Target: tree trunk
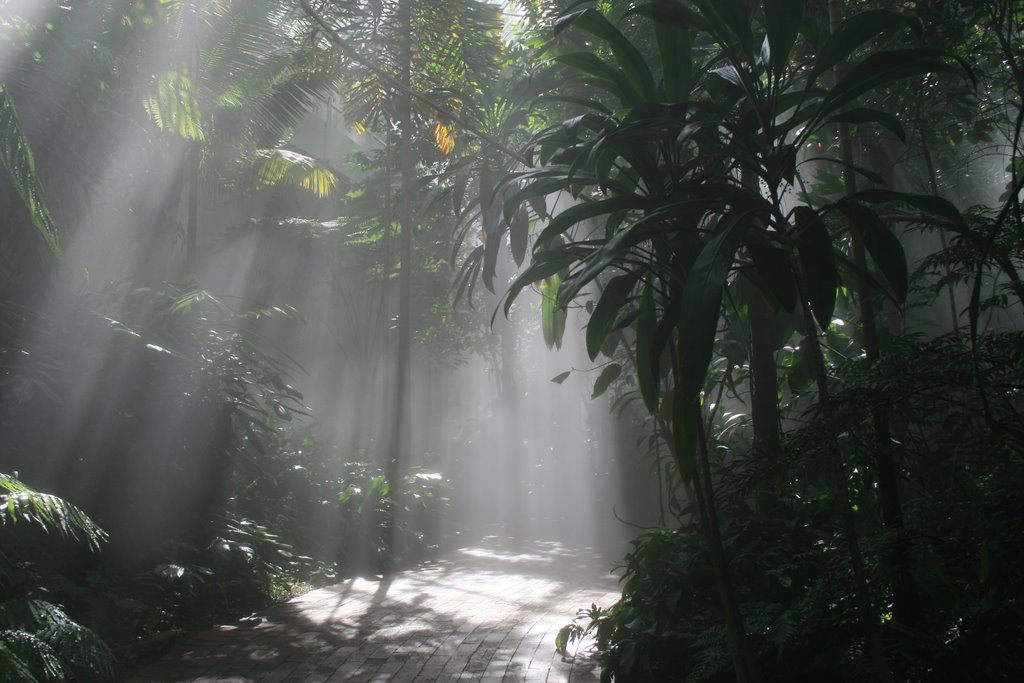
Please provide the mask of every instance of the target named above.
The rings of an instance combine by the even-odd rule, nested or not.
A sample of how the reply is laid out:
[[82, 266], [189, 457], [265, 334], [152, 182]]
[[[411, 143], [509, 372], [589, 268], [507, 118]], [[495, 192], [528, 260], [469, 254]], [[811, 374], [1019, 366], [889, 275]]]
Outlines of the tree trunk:
[[[700, 512], [701, 527], [706, 541], [725, 622], [729, 652], [735, 669], [737, 683], [757, 683], [759, 679], [757, 669], [750, 651], [744, 622], [739, 606], [739, 600], [730, 573], [722, 541], [712, 481], [709, 454], [701, 407], [699, 403], [694, 403], [691, 409], [695, 412], [694, 420], [697, 426], [697, 440], [696, 467], [694, 471], [694, 491]], [[683, 343], [683, 335], [679, 334], [676, 351], [672, 354], [673, 376], [679, 377], [679, 356]], [[678, 448], [676, 450], [677, 466], [681, 475], [685, 471]]]
[[[909, 552], [902, 534], [903, 520], [898, 481], [898, 474], [893, 451], [889, 412], [881, 396], [875, 396], [871, 407], [876, 474], [883, 525], [896, 536], [893, 546], [883, 559], [893, 574], [893, 589], [894, 617], [900, 624], [911, 625], [921, 622], [921, 605], [909, 567]], [[858, 233], [851, 231], [852, 253], [854, 261], [862, 274], [856, 280], [856, 290], [861, 319], [863, 343], [867, 363], [875, 363], [880, 355], [876, 313], [870, 284], [862, 273], [867, 273], [867, 262], [864, 245]], [[856, 176], [853, 170], [854, 159], [853, 142], [849, 124], [844, 122], [839, 124], [838, 131], [845, 194], [849, 197], [857, 192]], [[837, 26], [841, 15], [838, 1], [832, 0], [829, 4], [829, 19], [832, 27]], [[841, 63], [835, 67], [837, 81], [844, 76], [845, 64]]]
[[[400, 35], [398, 48], [399, 80], [406, 88], [398, 94], [397, 111], [401, 134], [399, 151], [400, 182], [402, 190], [402, 198], [397, 208], [400, 229], [399, 248], [399, 282], [398, 327], [392, 443], [386, 472], [394, 494], [398, 490], [400, 472], [408, 463], [411, 402], [409, 396], [411, 385], [411, 311], [412, 239], [414, 228], [409, 191], [414, 182], [413, 131], [411, 99], [408, 93], [411, 80], [411, 42], [412, 0], [400, 0], [397, 17]], [[398, 520], [392, 519], [390, 546], [392, 553], [396, 551]], [[398, 509], [391, 509], [393, 517], [398, 514]]]
[[842, 530], [854, 577], [855, 599], [878, 682], [889, 683], [892, 679], [882, 643], [880, 626], [872, 610], [866, 572], [853, 513], [844, 460], [840, 446], [828, 386], [824, 360], [818, 338], [816, 322], [805, 294], [805, 290], [802, 275], [798, 281], [804, 321], [818, 394], [817, 402], [821, 413], [825, 443], [834, 479], [836, 499]]

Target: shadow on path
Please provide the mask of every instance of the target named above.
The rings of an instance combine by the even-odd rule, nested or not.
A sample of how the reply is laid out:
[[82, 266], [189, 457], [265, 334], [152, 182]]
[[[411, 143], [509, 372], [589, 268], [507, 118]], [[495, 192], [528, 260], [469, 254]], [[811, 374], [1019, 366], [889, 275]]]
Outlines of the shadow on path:
[[557, 542], [518, 543], [490, 536], [477, 545], [450, 552], [437, 561], [377, 580], [355, 578], [310, 592], [261, 612], [262, 621], [249, 626], [225, 625], [187, 636], [157, 661], [135, 673], [129, 683], [221, 681], [385, 682], [436, 681], [532, 682], [537, 681], [594, 682], [599, 679], [592, 663], [581, 656], [569, 661], [554, 653], [554, 634], [583, 607], [608, 605], [618, 597], [617, 580], [609, 573], [613, 562], [587, 549], [571, 549]]

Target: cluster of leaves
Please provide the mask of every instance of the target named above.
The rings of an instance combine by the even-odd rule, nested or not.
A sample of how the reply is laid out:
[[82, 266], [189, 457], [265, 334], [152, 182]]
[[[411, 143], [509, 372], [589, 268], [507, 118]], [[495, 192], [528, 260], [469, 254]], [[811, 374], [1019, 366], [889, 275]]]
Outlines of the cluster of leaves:
[[[535, 238], [532, 261], [511, 286], [504, 310], [531, 284], [550, 301], [541, 311], [552, 330], [573, 300], [590, 294], [587, 351], [610, 359], [594, 386], [598, 395], [617, 381], [634, 383], [693, 506], [682, 514], [695, 525], [675, 533], [688, 541], [667, 554], [660, 534], [645, 537], [628, 560], [622, 602], [608, 610], [590, 610], [590, 627], [568, 626], [558, 645], [593, 630], [609, 675], [625, 680], [712, 679], [733, 673], [740, 682], [778, 677], [891, 680], [892, 668], [911, 680], [936, 675], [927, 663], [958, 623], [948, 604], [932, 595], [919, 606], [906, 592], [935, 561], [913, 559], [913, 532], [926, 533], [927, 524], [901, 532], [900, 497], [905, 486], [914, 502], [942, 499], [951, 492], [935, 486], [913, 449], [950, 448], [966, 458], [952, 468], [988, 493], [982, 471], [1020, 467], [1019, 398], [1021, 365], [1014, 355], [1017, 339], [985, 333], [980, 316], [1019, 304], [1019, 186], [1011, 159], [1011, 184], [998, 209], [964, 216], [945, 198], [883, 189], [883, 175], [855, 162], [850, 143], [878, 130], [905, 144], [904, 121], [878, 103], [921, 80], [976, 84], [957, 53], [926, 45], [920, 17], [875, 8], [842, 17], [843, 3], [832, 3], [828, 20], [807, 2], [658, 1], [629, 8], [621, 19], [648, 18], [632, 34], [595, 9], [571, 7], [555, 23], [555, 35], [577, 32], [597, 42], [582, 50], [549, 53], [580, 85], [580, 114], [536, 134], [526, 154], [536, 166], [507, 176], [506, 221], [530, 199], [568, 192], [574, 202], [551, 218]], [[941, 275], [935, 290], [968, 285], [968, 328], [915, 352], [879, 330], [878, 306], [903, 306], [911, 286], [903, 245], [893, 232], [893, 222], [928, 224], [954, 236], [951, 247], [925, 261], [920, 272]], [[714, 450], [742, 431], [721, 404], [751, 398], [755, 446]], [[994, 670], [1014, 671], [1005, 656], [1019, 635], [1009, 628], [993, 646]], [[804, 179], [835, 163], [843, 177], [830, 188]], [[705, 622], [701, 599], [715, 588], [722, 612]], [[899, 646], [887, 650], [882, 630], [900, 631]], [[835, 158], [817, 156], [827, 143], [836, 143]], [[999, 587], [1011, 599], [1016, 577]], [[901, 364], [922, 368], [920, 383]], [[845, 334], [836, 313], [854, 320]], [[977, 403], [959, 413], [949, 405]], [[950, 404], [932, 404], [936, 391]]]
[[[1022, 641], [1020, 547], [1014, 540], [1024, 524], [1024, 510], [1017, 495], [1024, 472], [1020, 395], [1024, 382], [1020, 359], [1024, 337], [1021, 333], [983, 334], [974, 353], [964, 335], [949, 334], [929, 341], [907, 338], [895, 340], [876, 364], [844, 362], [835, 369], [837, 414], [855, 457], [851, 479], [858, 522], [872, 558], [885, 558], [902, 539], [909, 541], [913, 575], [924, 607], [923, 621], [891, 633], [891, 653], [901, 680], [1011, 679], [1022, 674], [1016, 655]], [[873, 675], [858, 634], [856, 609], [847, 587], [852, 570], [835, 529], [835, 509], [828, 474], [817, 453], [822, 431], [812, 408], [800, 427], [788, 433], [781, 452], [768, 459], [751, 451], [745, 437], [722, 423], [715, 436], [722, 458], [715, 469], [723, 537], [762, 680], [870, 680]], [[594, 636], [594, 653], [603, 667], [604, 681], [730, 680], [731, 666], [705, 543], [698, 525], [685, 523], [677, 529], [651, 531], [637, 539], [623, 563], [622, 598], [610, 607], [587, 609], [559, 635], [562, 649], [586, 635]], [[871, 458], [870, 399], [879, 395], [889, 408], [901, 443], [901, 466], [913, 474], [914, 494], [905, 507], [905, 526], [898, 535], [878, 528]], [[878, 589], [892, 579], [885, 562], [871, 563], [876, 610], [891, 624], [892, 596]], [[987, 379], [982, 399], [976, 381], [975, 362]]]
[[[0, 667], [5, 679], [35, 683], [39, 681], [66, 681], [78, 675], [110, 676], [113, 671], [113, 655], [98, 634], [74, 620], [48, 593], [44, 572], [37, 564], [47, 558], [39, 551], [41, 536], [48, 534], [85, 543], [91, 550], [98, 551], [107, 538], [105, 532], [76, 506], [54, 495], [38, 492], [20, 481], [16, 475], [0, 473], [0, 539], [3, 543], [0, 552]], [[46, 545], [54, 546], [52, 538]]]

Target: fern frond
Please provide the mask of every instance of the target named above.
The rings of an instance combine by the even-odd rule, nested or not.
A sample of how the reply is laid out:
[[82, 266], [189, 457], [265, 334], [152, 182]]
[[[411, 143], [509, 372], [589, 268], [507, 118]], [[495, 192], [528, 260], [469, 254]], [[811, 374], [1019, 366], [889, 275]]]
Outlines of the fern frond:
[[107, 538], [107, 534], [78, 507], [54, 495], [39, 492], [32, 489], [13, 476], [0, 472], [0, 492], [0, 525], [13, 524], [23, 522], [38, 525], [48, 532], [54, 531], [65, 537], [69, 537], [83, 541], [93, 550], [97, 550]]
[[0, 671], [3, 671], [6, 678], [3, 680], [21, 681], [23, 683], [39, 683], [39, 679], [35, 677], [30, 667], [12, 649], [7, 646], [2, 637], [0, 637]]
[[35, 678], [62, 681], [66, 680], [65, 672], [60, 660], [50, 645], [36, 634], [21, 630], [9, 630], [0, 632], [0, 639], [11, 654], [21, 662], [24, 667], [32, 674], [39, 674]]
[[23, 133], [14, 104], [4, 84], [0, 81], [0, 161], [9, 174], [15, 189], [22, 200], [34, 225], [44, 238], [52, 253], [61, 259], [62, 253], [60, 241], [56, 226], [44, 201], [42, 188], [36, 172], [34, 156], [28, 142]]

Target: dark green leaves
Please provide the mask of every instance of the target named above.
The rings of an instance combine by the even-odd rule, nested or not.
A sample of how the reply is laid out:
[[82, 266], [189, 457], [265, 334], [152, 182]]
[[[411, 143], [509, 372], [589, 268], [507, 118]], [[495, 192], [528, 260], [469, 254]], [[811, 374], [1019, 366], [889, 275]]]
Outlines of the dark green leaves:
[[797, 233], [796, 242], [805, 296], [809, 302], [815, 318], [822, 329], [827, 329], [830, 325], [835, 304], [839, 278], [834, 256], [831, 237], [826, 226], [817, 212], [807, 206], [799, 206], [794, 211]]
[[907, 15], [887, 10], [869, 10], [854, 15], [839, 24], [826, 41], [818, 53], [808, 78], [808, 87], [820, 76], [842, 62], [850, 60], [858, 48], [874, 38], [894, 30], [902, 24], [914, 27], [920, 24]]
[[906, 259], [902, 245], [886, 226], [876, 212], [869, 208], [853, 202], [843, 201], [835, 207], [848, 218], [862, 240], [865, 247], [891, 288], [897, 301], [901, 303], [905, 300], [908, 288], [908, 273]]
[[610, 385], [620, 376], [622, 369], [620, 365], [616, 363], [611, 363], [605, 366], [595, 382], [591, 398], [595, 399], [604, 394]]
[[627, 303], [631, 300], [631, 295], [638, 278], [638, 273], [630, 273], [612, 278], [608, 283], [603, 292], [589, 319], [586, 331], [586, 344], [590, 359], [594, 360], [600, 352], [610, 332], [615, 328], [616, 322]]
[[611, 50], [622, 71], [623, 76], [635, 93], [643, 100], [656, 100], [656, 91], [653, 77], [644, 57], [632, 43], [600, 13], [590, 7], [559, 17], [556, 21], [554, 27], [556, 34], [571, 26], [588, 32], [604, 41]]
[[803, 17], [803, 10], [804, 0], [763, 0], [763, 5], [768, 43], [770, 47], [769, 65], [776, 74], [780, 74], [788, 67], [789, 56], [798, 35]]
[[681, 384], [683, 400], [693, 403], [698, 397], [711, 361], [720, 310], [723, 288], [736, 251], [741, 243], [755, 215], [753, 209], [728, 215], [721, 220], [717, 232], [703, 247], [686, 279], [681, 296], [681, 317], [678, 326], [681, 336], [680, 378], [676, 380]]
[[855, 124], [872, 123], [877, 123], [891, 132], [902, 142], [906, 142], [906, 136], [903, 128], [898, 119], [891, 114], [880, 110], [865, 108], [857, 108], [848, 110], [830, 118], [826, 123], [830, 124], [843, 122]]

